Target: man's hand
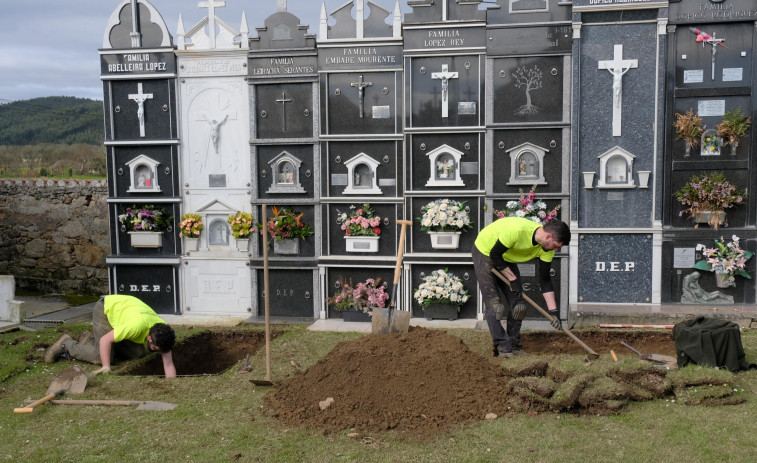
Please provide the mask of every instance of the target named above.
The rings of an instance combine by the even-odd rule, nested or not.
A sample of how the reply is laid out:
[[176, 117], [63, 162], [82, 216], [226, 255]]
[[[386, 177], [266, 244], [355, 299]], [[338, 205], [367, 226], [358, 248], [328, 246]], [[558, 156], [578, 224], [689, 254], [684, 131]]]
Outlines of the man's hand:
[[550, 321], [550, 323], [554, 329], [559, 330], [561, 330], [561, 322], [559, 318], [559, 313], [558, 309], [553, 311], [548, 311], [548, 313], [552, 318]]
[[99, 374], [103, 374], [108, 373], [111, 371], [111, 367], [109, 366], [102, 366], [101, 368], [90, 373], [90, 376], [93, 377]]

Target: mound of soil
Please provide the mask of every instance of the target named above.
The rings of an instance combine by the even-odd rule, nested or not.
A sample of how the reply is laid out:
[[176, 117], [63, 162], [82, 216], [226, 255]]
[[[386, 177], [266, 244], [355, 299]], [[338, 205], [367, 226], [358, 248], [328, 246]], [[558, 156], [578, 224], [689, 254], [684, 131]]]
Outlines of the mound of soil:
[[[597, 414], [617, 413], [631, 400], [648, 400], [670, 393], [670, 384], [665, 377], [666, 371], [650, 367], [622, 375], [615, 371], [607, 375], [556, 371], [542, 358], [516, 370], [505, 368], [507, 364], [471, 351], [461, 339], [443, 331], [412, 327], [407, 334], [370, 335], [338, 344], [329, 354], [307, 370], [276, 385], [275, 390], [266, 397], [273, 414], [288, 425], [317, 429], [325, 433], [353, 429], [359, 432], [377, 432], [396, 430], [421, 439], [433, 437], [453, 426], [518, 412], [569, 411]], [[648, 341], [634, 333], [582, 332], [582, 338], [598, 352], [605, 353], [625, 340], [646, 352], [669, 353], [672, 345], [671, 333], [645, 333], [652, 337]], [[564, 335], [537, 332], [523, 334], [523, 345], [528, 352], [585, 353], [581, 347]]]

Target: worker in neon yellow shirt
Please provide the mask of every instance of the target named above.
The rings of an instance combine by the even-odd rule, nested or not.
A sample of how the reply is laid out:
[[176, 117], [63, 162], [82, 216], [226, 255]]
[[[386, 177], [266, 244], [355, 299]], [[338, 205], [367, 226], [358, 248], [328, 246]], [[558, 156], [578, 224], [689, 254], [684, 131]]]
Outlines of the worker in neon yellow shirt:
[[[555, 253], [570, 242], [571, 234], [569, 227], [564, 222], [554, 219], [543, 225], [528, 219], [517, 217], [505, 217], [494, 222], [483, 229], [476, 238], [472, 251], [472, 257], [478, 283], [485, 307], [485, 316], [492, 338], [495, 356], [511, 357], [523, 352], [520, 340], [520, 330], [527, 311], [527, 306], [522, 296], [523, 289], [517, 264], [539, 258], [539, 277], [540, 287], [550, 313], [553, 317], [552, 325], [556, 330], [560, 328], [559, 314], [550, 274], [551, 263]], [[496, 269], [503, 273], [511, 283], [509, 289], [491, 270]], [[507, 331], [501, 324], [502, 319], [507, 319]]]
[[165, 377], [176, 377], [176, 372], [171, 351], [175, 342], [175, 332], [149, 306], [136, 297], [125, 295], [107, 295], [96, 304], [93, 310], [93, 334], [84, 332], [78, 342], [64, 333], [45, 353], [44, 362], [52, 363], [61, 357], [66, 356], [91, 363], [103, 365], [100, 369], [94, 371], [92, 375], [110, 372], [112, 362], [116, 356], [126, 359], [132, 359], [142, 357], [150, 351], [157, 351], [161, 353]]

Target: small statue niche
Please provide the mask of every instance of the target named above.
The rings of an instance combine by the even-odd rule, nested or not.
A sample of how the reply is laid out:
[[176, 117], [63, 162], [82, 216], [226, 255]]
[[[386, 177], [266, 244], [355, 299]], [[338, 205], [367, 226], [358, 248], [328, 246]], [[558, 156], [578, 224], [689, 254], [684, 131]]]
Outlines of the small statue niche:
[[348, 186], [343, 190], [343, 194], [368, 195], [379, 195], [382, 193], [377, 183], [377, 169], [380, 163], [365, 153], [360, 153], [344, 163], [347, 170]]
[[633, 177], [633, 164], [635, 156], [618, 145], [598, 157], [600, 164], [600, 175], [597, 188], [618, 188], [623, 189], [636, 187]]
[[130, 185], [127, 192], [132, 193], [153, 193], [161, 191], [158, 183], [157, 170], [160, 163], [151, 158], [142, 154], [131, 160], [125, 164], [129, 167], [130, 177]]
[[230, 231], [229, 226], [226, 220], [220, 218], [216, 218], [211, 220], [208, 230], [208, 245], [229, 246], [229, 239]]
[[544, 167], [544, 159], [549, 150], [531, 143], [525, 143], [507, 150], [511, 160], [511, 175], [507, 185], [543, 185], [547, 184], [543, 173]]
[[431, 175], [425, 186], [465, 186], [460, 174], [460, 166], [461, 158], [464, 153], [445, 144], [430, 151], [427, 154], [430, 164], [430, 169]]
[[302, 165], [302, 161], [287, 151], [282, 151], [281, 153], [268, 162], [272, 174], [271, 185], [266, 193], [305, 193], [305, 190], [300, 183], [300, 169]]
[[701, 136], [701, 142], [700, 144], [701, 148], [700, 152], [701, 156], [719, 156], [721, 153], [721, 148], [722, 140], [717, 134], [717, 130], [713, 129], [708, 129], [703, 132]]

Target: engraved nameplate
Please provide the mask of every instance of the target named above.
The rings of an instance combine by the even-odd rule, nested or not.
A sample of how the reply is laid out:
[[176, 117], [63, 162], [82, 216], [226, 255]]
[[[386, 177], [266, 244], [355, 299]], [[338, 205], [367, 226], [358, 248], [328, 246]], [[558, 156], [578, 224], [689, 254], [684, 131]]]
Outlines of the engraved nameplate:
[[698, 101], [698, 113], [700, 117], [707, 116], [721, 116], [725, 114], [725, 100], [705, 100], [703, 101]]
[[348, 174], [332, 174], [331, 177], [331, 184], [335, 186], [345, 186], [349, 184]]
[[226, 175], [222, 174], [210, 174], [209, 177], [209, 187], [214, 188], [226, 188]]
[[476, 115], [476, 102], [458, 102], [458, 115]]
[[673, 268], [690, 268], [694, 266], [695, 262], [695, 248], [674, 248], [674, 255]]
[[520, 272], [521, 276], [525, 276], [532, 277], [536, 276], [536, 268], [535, 264], [517, 264], [518, 268]]
[[478, 174], [479, 168], [479, 162], [460, 162], [460, 171], [461, 175], [474, 175]]
[[703, 83], [703, 74], [704, 76], [703, 70], [699, 69], [700, 70], [684, 70], [684, 83]]
[[375, 119], [381, 119], [390, 118], [391, 116], [390, 106], [372, 106], [372, 117]]
[[387, 187], [396, 186], [396, 179], [392, 178], [387, 178], [389, 179], [378, 179], [378, 185], [381, 187], [385, 186]]
[[725, 81], [739, 81], [743, 80], [743, 68], [724, 68], [722, 72], [722, 79], [725, 83]]
[[622, 192], [608, 192], [607, 196], [607, 200], [610, 201], [620, 201], [624, 200], [624, 193]]

